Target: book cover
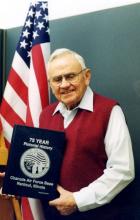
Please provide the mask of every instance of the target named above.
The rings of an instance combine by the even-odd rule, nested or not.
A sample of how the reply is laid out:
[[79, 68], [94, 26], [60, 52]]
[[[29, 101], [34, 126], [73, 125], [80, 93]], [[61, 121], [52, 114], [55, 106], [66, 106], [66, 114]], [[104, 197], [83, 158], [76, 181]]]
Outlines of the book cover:
[[50, 200], [55, 199], [58, 195], [56, 188], [58, 183], [61, 165], [62, 160], [65, 147], [65, 136], [64, 132], [54, 131], [46, 129], [35, 128], [26, 126], [19, 125], [15, 125], [13, 131], [8, 161], [6, 169], [6, 173], [3, 184], [3, 193], [8, 194], [33, 198], [43, 199]]

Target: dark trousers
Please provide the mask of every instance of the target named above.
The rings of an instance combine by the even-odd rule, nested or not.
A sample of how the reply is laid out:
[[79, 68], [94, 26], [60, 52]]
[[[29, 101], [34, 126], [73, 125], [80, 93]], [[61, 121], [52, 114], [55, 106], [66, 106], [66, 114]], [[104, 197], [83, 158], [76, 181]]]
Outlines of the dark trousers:
[[[43, 207], [45, 215], [45, 220], [135, 220], [135, 217], [133, 217], [133, 213], [131, 213], [131, 215], [126, 212], [123, 212], [123, 211], [122, 207], [115, 207], [109, 204], [102, 207], [91, 210], [84, 212], [76, 212], [68, 216], [64, 216], [60, 215], [58, 211], [54, 208], [48, 206], [47, 208], [43, 203]], [[128, 209], [127, 211], [129, 211]]]

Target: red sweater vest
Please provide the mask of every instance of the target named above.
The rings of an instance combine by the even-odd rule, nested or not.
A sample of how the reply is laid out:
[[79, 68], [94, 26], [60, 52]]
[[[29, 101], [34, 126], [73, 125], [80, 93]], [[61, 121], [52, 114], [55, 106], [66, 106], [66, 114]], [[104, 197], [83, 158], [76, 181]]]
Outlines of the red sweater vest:
[[55, 130], [64, 131], [66, 135], [66, 147], [62, 164], [60, 176], [60, 185], [66, 189], [72, 191], [72, 192], [77, 191], [86, 186], [102, 175], [105, 168], [107, 160], [107, 156], [105, 152], [104, 139], [106, 132], [111, 111], [113, 106], [117, 104], [116, 100], [109, 99], [94, 93], [94, 97], [93, 112], [88, 111], [79, 109], [74, 119], [66, 129], [64, 129], [63, 124], [63, 119], [62, 115], [58, 112], [54, 115], [52, 115], [56, 106], [58, 102], [50, 105], [45, 109], [43, 111], [40, 116], [40, 127]]

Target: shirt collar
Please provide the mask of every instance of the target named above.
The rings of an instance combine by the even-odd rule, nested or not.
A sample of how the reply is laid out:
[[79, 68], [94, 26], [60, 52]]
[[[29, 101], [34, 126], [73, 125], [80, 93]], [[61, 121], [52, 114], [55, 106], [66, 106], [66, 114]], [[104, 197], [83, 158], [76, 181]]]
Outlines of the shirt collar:
[[[72, 110], [80, 108], [81, 109], [87, 110], [93, 112], [93, 94], [94, 96], [93, 92], [89, 86], [88, 86], [82, 99], [78, 106], [77, 106]], [[66, 109], [65, 105], [61, 102], [59, 102], [55, 109], [53, 113], [53, 115], [57, 112], [59, 111], [61, 113], [64, 111], [66, 111]]]

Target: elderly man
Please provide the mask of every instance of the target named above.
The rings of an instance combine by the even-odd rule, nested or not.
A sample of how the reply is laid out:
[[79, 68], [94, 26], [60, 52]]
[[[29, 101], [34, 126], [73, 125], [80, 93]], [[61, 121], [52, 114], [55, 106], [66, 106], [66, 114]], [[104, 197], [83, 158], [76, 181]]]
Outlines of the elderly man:
[[98, 94], [89, 87], [91, 75], [90, 69], [86, 67], [84, 60], [80, 55], [73, 51], [65, 49], [57, 49], [51, 56], [48, 63], [48, 76], [50, 85], [53, 93], [58, 101], [48, 106], [40, 115], [40, 127], [60, 131], [64, 131], [66, 135], [66, 148], [62, 164], [58, 189], [60, 196], [54, 200], [49, 202], [49, 207], [45, 206], [45, 201], [42, 202], [47, 220], [63, 219], [78, 220], [91, 220], [95, 219], [110, 220], [120, 219], [119, 208], [112, 200], [118, 194], [134, 179], [134, 165], [131, 141], [129, 133], [122, 110], [116, 101]]

